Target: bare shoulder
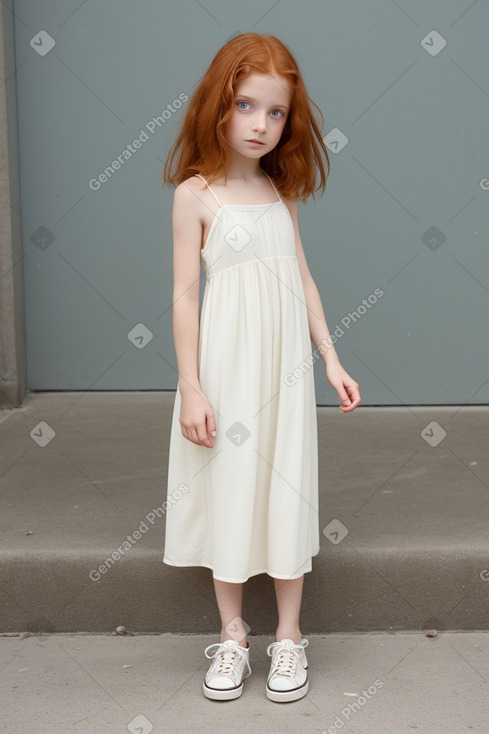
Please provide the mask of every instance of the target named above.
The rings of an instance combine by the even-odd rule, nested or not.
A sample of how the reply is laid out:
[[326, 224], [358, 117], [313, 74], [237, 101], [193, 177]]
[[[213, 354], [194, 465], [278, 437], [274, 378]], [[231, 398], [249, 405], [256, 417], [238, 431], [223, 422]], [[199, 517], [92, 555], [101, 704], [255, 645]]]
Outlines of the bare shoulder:
[[282, 199], [289, 209], [294, 208], [297, 210], [298, 204], [298, 197], [291, 197], [287, 198], [283, 196], [281, 196]]
[[205, 207], [202, 200], [205, 183], [195, 175], [181, 182], [174, 190], [172, 222], [173, 220], [173, 235], [175, 252], [180, 253], [185, 256], [192, 256], [200, 251], [202, 245], [203, 229], [205, 218]]
[[196, 192], [205, 190], [206, 185], [202, 179], [198, 175], [193, 175], [180, 183], [176, 188], [176, 190], [184, 189], [191, 192], [196, 191]]
[[183, 209], [188, 213], [195, 212], [200, 220], [202, 217], [202, 212], [204, 205], [205, 197], [204, 192], [207, 186], [202, 179], [195, 175], [183, 181], [175, 188], [174, 197], [174, 208], [177, 212]]
[[291, 216], [293, 222], [296, 224], [298, 220], [298, 197], [286, 198], [283, 195], [281, 198], [287, 207]]

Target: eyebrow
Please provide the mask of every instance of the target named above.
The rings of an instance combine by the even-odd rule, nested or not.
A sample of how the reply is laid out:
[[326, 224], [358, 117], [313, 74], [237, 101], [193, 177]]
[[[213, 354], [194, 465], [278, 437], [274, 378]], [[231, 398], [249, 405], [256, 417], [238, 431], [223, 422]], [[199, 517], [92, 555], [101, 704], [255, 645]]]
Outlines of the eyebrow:
[[[253, 102], [254, 102], [258, 101], [251, 96], [241, 93], [237, 95], [236, 94], [236, 99], [242, 97]], [[287, 106], [279, 104], [270, 105], [273, 107], [280, 108], [287, 110], [288, 108]]]

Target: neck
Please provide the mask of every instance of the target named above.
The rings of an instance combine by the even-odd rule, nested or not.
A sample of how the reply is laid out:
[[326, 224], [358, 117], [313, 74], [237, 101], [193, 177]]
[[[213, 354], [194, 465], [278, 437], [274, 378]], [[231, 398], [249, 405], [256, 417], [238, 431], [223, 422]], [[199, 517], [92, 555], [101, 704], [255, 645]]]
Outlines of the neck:
[[264, 174], [260, 164], [260, 159], [254, 159], [248, 158], [239, 154], [234, 151], [231, 151], [232, 155], [230, 164], [227, 173], [228, 180], [239, 180], [247, 183], [257, 179], [263, 178]]

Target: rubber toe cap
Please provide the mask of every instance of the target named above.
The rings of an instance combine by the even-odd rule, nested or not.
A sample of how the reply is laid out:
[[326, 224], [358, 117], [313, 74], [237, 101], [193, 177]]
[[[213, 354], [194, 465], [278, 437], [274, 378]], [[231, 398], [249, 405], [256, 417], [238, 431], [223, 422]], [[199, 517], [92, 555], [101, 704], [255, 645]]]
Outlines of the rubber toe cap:
[[270, 681], [269, 686], [270, 690], [283, 691], [289, 691], [296, 688], [296, 683], [288, 678], [284, 677], [276, 676]]
[[206, 685], [211, 688], [222, 690], [226, 690], [230, 689], [235, 688], [235, 684], [233, 680], [226, 676], [221, 675], [210, 679], [210, 681], [206, 681]]

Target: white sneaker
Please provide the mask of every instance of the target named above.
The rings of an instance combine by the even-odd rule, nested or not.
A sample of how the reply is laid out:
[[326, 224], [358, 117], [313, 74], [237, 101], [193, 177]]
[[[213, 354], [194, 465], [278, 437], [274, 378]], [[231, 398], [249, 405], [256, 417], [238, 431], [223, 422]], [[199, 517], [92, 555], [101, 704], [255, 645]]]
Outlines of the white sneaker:
[[270, 644], [267, 649], [267, 654], [272, 657], [271, 666], [266, 686], [266, 695], [271, 701], [282, 702], [293, 701], [306, 695], [309, 686], [308, 673], [308, 665], [304, 648], [309, 644], [307, 639], [302, 639], [300, 643], [296, 644], [290, 639], [284, 639]]
[[[216, 700], [230, 700], [240, 696], [243, 689], [243, 681], [252, 673], [249, 661], [249, 649], [241, 646], [234, 640], [227, 640], [222, 643], [214, 643], [205, 649], [205, 656], [210, 659], [214, 658], [203, 681], [203, 692], [206, 697]], [[217, 648], [213, 654], [207, 654], [213, 648]]]

